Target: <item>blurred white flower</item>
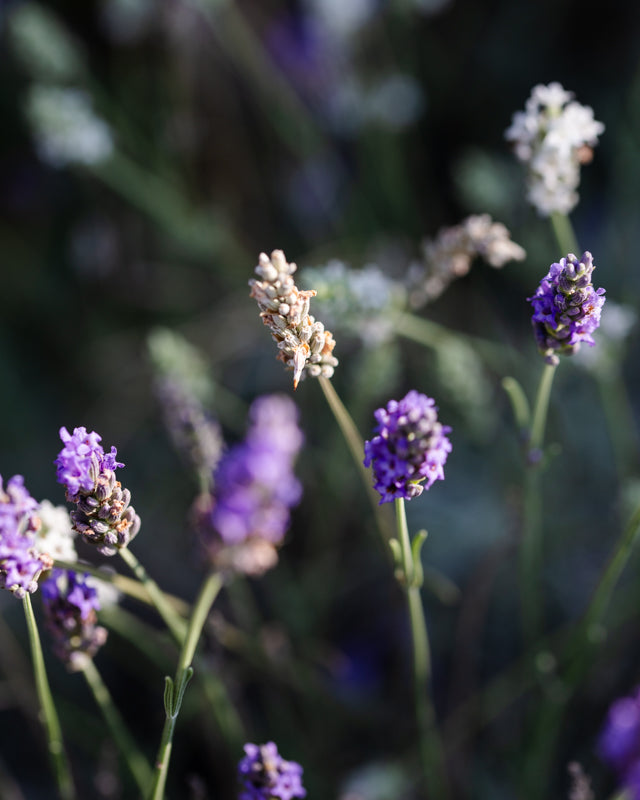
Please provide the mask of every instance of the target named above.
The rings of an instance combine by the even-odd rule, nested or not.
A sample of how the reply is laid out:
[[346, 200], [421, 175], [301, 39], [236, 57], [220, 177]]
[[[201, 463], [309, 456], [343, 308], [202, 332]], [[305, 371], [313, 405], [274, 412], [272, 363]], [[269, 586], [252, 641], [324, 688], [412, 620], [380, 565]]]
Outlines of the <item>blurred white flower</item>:
[[73, 562], [78, 561], [74, 541], [76, 535], [71, 522], [68, 508], [64, 506], [55, 506], [49, 501], [45, 499], [40, 504], [38, 514], [41, 521], [41, 526], [36, 536], [36, 546], [40, 553], [47, 553], [55, 560]]
[[393, 335], [395, 315], [405, 308], [406, 302], [406, 290], [401, 284], [388, 277], [375, 265], [367, 265], [359, 270], [351, 269], [342, 261], [334, 259], [322, 267], [306, 268], [300, 272], [302, 285], [313, 286], [317, 293], [315, 303], [320, 315], [333, 327], [347, 331], [360, 337], [365, 345], [375, 346], [388, 339]]
[[604, 124], [594, 119], [593, 110], [572, 100], [573, 93], [566, 91], [558, 82], [545, 85], [537, 85], [526, 102], [525, 111], [516, 112], [513, 116], [511, 125], [505, 133], [505, 138], [513, 144], [517, 158], [528, 165], [528, 200], [542, 216], [547, 216], [554, 212], [569, 213], [579, 201], [577, 190], [580, 179], [580, 165], [591, 160], [592, 148], [596, 146], [599, 136], [604, 130]]
[[104, 161], [110, 157], [113, 151], [113, 140], [109, 126], [93, 112], [90, 95], [77, 89], [46, 86], [40, 84], [31, 87], [27, 100], [27, 115], [32, 127], [38, 153], [42, 160], [54, 167], [62, 167], [72, 164], [94, 165]]

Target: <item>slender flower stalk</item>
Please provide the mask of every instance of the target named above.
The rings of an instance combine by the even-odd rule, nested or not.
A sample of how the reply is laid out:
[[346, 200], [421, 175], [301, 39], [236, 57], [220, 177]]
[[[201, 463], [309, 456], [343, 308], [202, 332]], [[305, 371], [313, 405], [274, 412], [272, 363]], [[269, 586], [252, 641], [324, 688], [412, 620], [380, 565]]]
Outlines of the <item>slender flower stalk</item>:
[[403, 497], [395, 499], [396, 518], [398, 533], [400, 573], [407, 596], [413, 647], [413, 665], [414, 687], [421, 757], [424, 775], [425, 785], [429, 787], [429, 797], [438, 798], [446, 798], [449, 794], [445, 755], [437, 728], [436, 717], [430, 696], [431, 668], [431, 654], [428, 633], [420, 590], [422, 583], [422, 571], [419, 559], [420, 541], [412, 548], [408, 530]]
[[135, 741], [123, 720], [93, 660], [88, 658], [83, 664], [82, 672], [110, 731], [112, 739], [125, 761], [138, 787], [141, 797], [147, 790], [152, 778], [152, 771], [147, 761], [139, 750]]
[[129, 548], [120, 548], [118, 554], [132, 571], [143, 586], [156, 609], [179, 645], [183, 642], [186, 628], [185, 622], [173, 605], [154, 580], [150, 577], [141, 563]]
[[[52, 568], [88, 574], [103, 582], [112, 586], [115, 590], [147, 604], [155, 605], [147, 589], [142, 583], [119, 573], [109, 572], [83, 561], [67, 561], [55, 558]], [[177, 596], [162, 592], [168, 602], [179, 615], [187, 616], [189, 612], [189, 604]]]
[[30, 598], [30, 594], [26, 593], [23, 598], [23, 605], [28, 631], [37, 691], [47, 738], [49, 754], [58, 790], [61, 800], [74, 800], [76, 795], [66, 752], [64, 746], [61, 728], [48, 681], [39, 633]]
[[180, 711], [185, 691], [193, 673], [192, 663], [202, 630], [212, 606], [222, 586], [222, 578], [219, 573], [211, 572], [203, 583], [194, 605], [187, 633], [180, 654], [174, 680], [167, 676], [165, 680], [165, 693], [164, 697], [166, 717], [158, 752], [152, 788], [148, 796], [149, 800], [162, 800], [164, 792], [172, 749], [173, 735], [177, 718]]

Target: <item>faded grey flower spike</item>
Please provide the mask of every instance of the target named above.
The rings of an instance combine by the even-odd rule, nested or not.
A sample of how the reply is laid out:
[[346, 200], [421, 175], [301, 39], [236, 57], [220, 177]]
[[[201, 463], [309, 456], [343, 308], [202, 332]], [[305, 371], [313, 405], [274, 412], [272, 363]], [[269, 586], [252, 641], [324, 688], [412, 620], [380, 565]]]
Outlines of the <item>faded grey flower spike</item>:
[[296, 264], [287, 262], [282, 250], [274, 250], [270, 257], [261, 252], [255, 271], [259, 278], [250, 279], [251, 295], [257, 301], [264, 324], [269, 328], [280, 352], [277, 357], [293, 372], [294, 390], [304, 376], [331, 378], [339, 361], [332, 355], [335, 344], [334, 336], [309, 313], [310, 301], [316, 294], [315, 290], [299, 290], [292, 276], [297, 268]]

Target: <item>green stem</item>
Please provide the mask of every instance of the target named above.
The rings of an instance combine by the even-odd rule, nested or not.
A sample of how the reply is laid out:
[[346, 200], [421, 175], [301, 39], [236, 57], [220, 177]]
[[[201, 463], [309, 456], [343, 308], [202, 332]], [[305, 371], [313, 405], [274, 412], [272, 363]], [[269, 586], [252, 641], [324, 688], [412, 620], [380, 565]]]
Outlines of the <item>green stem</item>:
[[76, 795], [64, 746], [60, 724], [53, 700], [47, 676], [41, 643], [29, 593], [23, 599], [23, 604], [30, 642], [36, 686], [47, 737], [49, 754], [59, 793], [61, 800], [74, 800]]
[[[53, 567], [79, 573], [88, 574], [100, 580], [111, 584], [120, 592], [143, 602], [153, 605], [153, 601], [144, 585], [123, 575], [106, 571], [85, 562], [69, 562], [55, 559]], [[189, 606], [180, 598], [164, 593], [166, 599], [178, 613], [187, 616], [189, 612]]]
[[395, 503], [396, 517], [403, 581], [407, 593], [413, 648], [413, 666], [416, 713], [419, 731], [420, 750], [425, 782], [430, 797], [440, 800], [449, 796], [449, 787], [447, 778], [444, 752], [437, 729], [435, 712], [431, 701], [429, 687], [431, 679], [431, 654], [425, 617], [420, 591], [421, 570], [415, 565], [408, 529], [403, 498], [396, 498]]
[[556, 365], [545, 364], [545, 366], [538, 389], [534, 411], [529, 446], [530, 452], [534, 450], [541, 449], [543, 445], [551, 388], [556, 369]]
[[525, 642], [528, 646], [533, 644], [540, 635], [543, 627], [543, 612], [539, 584], [542, 567], [542, 514], [539, 463], [541, 458], [552, 383], [555, 372], [555, 366], [546, 364], [544, 369], [537, 393], [528, 447], [528, 460], [524, 492], [523, 527], [520, 551], [520, 577], [523, 626]]
[[379, 498], [372, 486], [370, 475], [370, 470], [364, 467], [364, 443], [351, 416], [338, 395], [331, 381], [321, 376], [318, 380], [325, 397], [343, 435], [363, 482], [379, 528], [384, 540], [388, 542], [392, 535], [392, 524], [385, 512], [379, 505]]
[[473, 348], [482, 353], [487, 362], [496, 367], [503, 366], [506, 359], [512, 359], [513, 354], [504, 346], [482, 338], [460, 333], [454, 332], [439, 324], [410, 313], [406, 312], [396, 316], [394, 320], [394, 329], [396, 333], [431, 349], [436, 349], [446, 341], [463, 341]]
[[559, 212], [552, 212], [550, 219], [556, 240], [563, 256], [572, 253], [577, 256], [580, 257], [579, 246], [573, 228], [568, 216]]
[[158, 586], [150, 577], [144, 568], [132, 552], [126, 546], [118, 550], [119, 554], [143, 585], [158, 612], [178, 643], [182, 644], [185, 633], [185, 622], [177, 613]]
[[561, 698], [554, 701], [549, 698], [540, 711], [534, 736], [534, 744], [527, 756], [526, 773], [536, 783], [532, 785], [527, 777], [523, 783], [523, 787], [540, 786], [540, 792], [531, 794], [532, 800], [542, 795], [552, 758], [557, 749], [556, 744], [562, 728], [562, 717], [570, 700], [594, 659], [596, 646], [603, 642], [602, 629], [603, 621], [615, 587], [640, 537], [640, 507], [638, 507], [622, 533], [610, 558], [602, 573], [583, 618], [574, 635], [570, 637], [563, 660], [564, 667], [561, 673], [562, 691]]
[[162, 800], [172, 749], [173, 735], [177, 718], [182, 704], [184, 693], [193, 673], [193, 669], [191, 665], [202, 630], [212, 605], [222, 586], [222, 577], [216, 572], [209, 574], [203, 583], [194, 605], [187, 633], [181, 650], [174, 681], [167, 677], [165, 679], [165, 705], [166, 717], [155, 766], [154, 782], [148, 796], [150, 800]]
[[85, 663], [82, 670], [88, 684], [108, 726], [114, 742], [127, 764], [142, 796], [146, 791], [152, 777], [152, 772], [148, 763], [138, 748], [136, 743], [126, 726], [117, 708], [92, 659], [88, 658]]

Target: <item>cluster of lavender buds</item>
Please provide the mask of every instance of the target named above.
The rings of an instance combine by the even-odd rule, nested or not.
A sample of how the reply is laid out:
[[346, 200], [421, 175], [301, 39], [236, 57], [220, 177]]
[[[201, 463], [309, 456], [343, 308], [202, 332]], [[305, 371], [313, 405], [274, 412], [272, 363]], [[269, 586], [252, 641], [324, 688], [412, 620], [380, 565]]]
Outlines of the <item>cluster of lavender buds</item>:
[[322, 267], [304, 269], [301, 273], [302, 283], [315, 286], [318, 306], [323, 317], [332, 327], [342, 327], [348, 332], [361, 338], [364, 345], [374, 347], [391, 338], [394, 332], [394, 317], [404, 309], [406, 304], [406, 289], [402, 284], [388, 277], [375, 265], [371, 264], [357, 270], [349, 268], [344, 262], [334, 259]]
[[297, 424], [297, 409], [291, 398], [276, 395], [261, 397], [254, 401], [249, 412], [250, 425], [245, 440], [225, 453], [214, 474], [214, 493], [208, 509], [206, 505], [200, 509], [200, 518], [210, 512], [210, 524], [217, 535], [213, 535], [209, 526], [201, 525], [205, 547], [212, 562], [219, 568], [257, 576], [277, 564], [276, 546], [282, 542], [289, 523], [291, 508], [300, 500], [302, 489], [292, 470], [294, 461], [303, 442], [303, 436]]
[[610, 708], [598, 742], [598, 750], [600, 757], [614, 769], [629, 800], [640, 800], [640, 688], [633, 695], [616, 700]]
[[292, 278], [297, 268], [296, 264], [287, 262], [282, 250], [274, 250], [269, 258], [265, 253], [261, 253], [255, 271], [259, 278], [249, 280], [251, 295], [257, 301], [264, 324], [268, 326], [279, 349], [278, 359], [293, 371], [294, 389], [304, 375], [331, 378], [339, 361], [332, 355], [335, 341], [330, 331], [324, 329], [324, 325], [309, 314], [310, 299], [316, 295], [315, 290], [300, 291]]
[[88, 544], [95, 545], [100, 553], [110, 556], [115, 554], [119, 548], [126, 547], [140, 530], [140, 520], [130, 503], [130, 491], [123, 488], [115, 476], [115, 470], [125, 465], [116, 460], [117, 450], [114, 446], [107, 455], [100, 444], [101, 438], [96, 432], [87, 433], [86, 427], [77, 427], [71, 435], [64, 426], [59, 433], [64, 446], [55, 461], [58, 481], [66, 487], [66, 499], [77, 507], [70, 513], [74, 528]]
[[165, 329], [155, 329], [148, 338], [148, 348], [156, 373], [154, 389], [162, 409], [165, 424], [176, 449], [193, 467], [199, 475], [210, 476], [220, 457], [223, 445], [222, 436], [219, 425], [205, 410], [205, 405], [211, 398], [214, 392], [212, 382], [208, 380], [206, 360], [195, 347], [173, 331]]
[[513, 143], [516, 157], [528, 166], [528, 200], [542, 216], [548, 216], [554, 212], [565, 214], [570, 212], [578, 202], [577, 190], [580, 179], [580, 165], [591, 161], [598, 137], [604, 130], [604, 124], [595, 120], [592, 109], [572, 100], [573, 93], [566, 91], [558, 82], [547, 85], [536, 85], [526, 103], [525, 110], [514, 114], [511, 125], [505, 133], [505, 138]]
[[38, 504], [26, 490], [22, 476], [17, 475], [9, 479], [5, 488], [0, 475], [0, 586], [13, 593], [17, 598], [22, 599], [26, 594], [35, 592], [38, 587], [38, 580], [42, 572], [51, 568], [54, 562], [49, 555], [40, 551], [37, 545], [36, 533], [41, 524], [38, 514]]
[[375, 480], [374, 487], [381, 496], [380, 504], [402, 498], [409, 500], [420, 495], [424, 489], [428, 490], [435, 481], [444, 479], [444, 465], [452, 448], [447, 435], [452, 429], [438, 422], [437, 408], [433, 399], [412, 389], [401, 401], [390, 400], [386, 407], [377, 409], [374, 414], [377, 424], [374, 429], [375, 435], [372, 440], [365, 442], [365, 467], [372, 466]]
[[238, 775], [241, 785], [241, 789], [238, 800], [295, 800], [295, 798], [305, 798], [307, 793], [302, 784], [302, 778], [303, 770], [300, 764], [283, 759], [278, 752], [277, 747], [272, 741], [262, 745], [257, 745], [249, 743], [244, 746], [245, 755], [238, 765]]
[[467, 274], [474, 259], [479, 256], [495, 268], [500, 268], [510, 261], [521, 261], [527, 256], [523, 248], [511, 240], [509, 231], [502, 223], [494, 222], [489, 214], [470, 215], [458, 225], [440, 230], [435, 240], [426, 240], [423, 244], [423, 264], [415, 267], [410, 272], [408, 280], [410, 291], [410, 303], [413, 308], [417, 308], [439, 297], [452, 281]]
[[535, 294], [529, 298], [534, 310], [532, 322], [538, 348], [548, 364], [556, 365], [560, 362], [557, 353], [570, 355], [578, 350], [581, 343], [594, 344], [592, 334], [600, 324], [601, 310], [605, 301], [603, 288], [594, 289], [592, 282], [592, 273], [595, 267], [591, 253], [585, 251], [579, 260], [573, 253], [551, 265], [549, 272], [541, 281]]
[[89, 576], [83, 576], [70, 571], [55, 569], [47, 580], [42, 583], [42, 596], [46, 625], [53, 639], [53, 651], [65, 664], [70, 671], [82, 670], [87, 660], [92, 658], [101, 646], [106, 642], [107, 634], [106, 629], [98, 625], [96, 613], [100, 607], [96, 588], [92, 585]]

